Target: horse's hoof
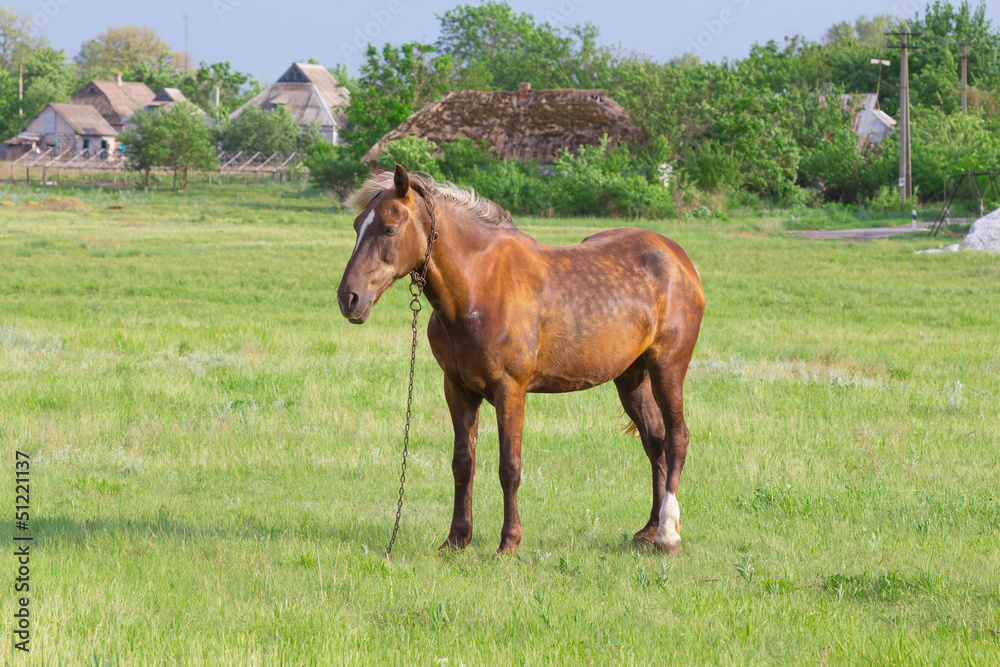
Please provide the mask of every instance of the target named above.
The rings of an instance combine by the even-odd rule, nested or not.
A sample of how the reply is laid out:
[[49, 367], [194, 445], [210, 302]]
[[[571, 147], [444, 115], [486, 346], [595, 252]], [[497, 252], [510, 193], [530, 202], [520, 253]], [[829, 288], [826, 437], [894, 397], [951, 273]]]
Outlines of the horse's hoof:
[[677, 555], [679, 552], [679, 546], [681, 539], [679, 535], [676, 533], [668, 537], [662, 538], [654, 538], [653, 543], [657, 549], [667, 555]]
[[516, 554], [520, 545], [520, 541], [506, 540], [502, 540], [500, 545], [497, 550], [495, 555], [499, 557], [501, 556], [512, 555]]
[[648, 526], [634, 534], [632, 540], [635, 545], [640, 546], [652, 546], [654, 543], [654, 539], [657, 528], [656, 526], [650, 527]]
[[471, 541], [471, 536], [464, 538], [454, 538], [450, 536], [447, 540], [439, 546], [438, 551], [441, 553], [445, 553], [451, 551], [458, 551], [463, 550]]

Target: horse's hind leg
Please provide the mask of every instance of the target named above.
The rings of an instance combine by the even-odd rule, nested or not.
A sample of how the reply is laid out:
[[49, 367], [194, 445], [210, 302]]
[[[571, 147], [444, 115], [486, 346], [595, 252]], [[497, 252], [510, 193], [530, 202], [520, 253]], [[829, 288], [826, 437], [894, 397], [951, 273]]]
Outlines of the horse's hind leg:
[[666, 490], [667, 468], [664, 452], [665, 429], [662, 415], [653, 396], [649, 377], [643, 360], [639, 359], [623, 374], [614, 380], [625, 412], [636, 426], [642, 445], [650, 461], [652, 472], [652, 506], [647, 524], [633, 536], [634, 541], [639, 542], [652, 543], [658, 528], [660, 511]]
[[678, 499], [679, 481], [684, 464], [689, 440], [689, 432], [683, 418], [683, 383], [692, 350], [671, 349], [669, 354], [659, 356], [654, 348], [645, 354], [652, 393], [662, 415], [665, 432], [663, 451], [666, 469], [666, 493], [659, 510], [658, 528], [654, 537], [654, 545], [668, 553], [676, 553], [681, 540], [678, 530], [680, 526], [680, 511]]

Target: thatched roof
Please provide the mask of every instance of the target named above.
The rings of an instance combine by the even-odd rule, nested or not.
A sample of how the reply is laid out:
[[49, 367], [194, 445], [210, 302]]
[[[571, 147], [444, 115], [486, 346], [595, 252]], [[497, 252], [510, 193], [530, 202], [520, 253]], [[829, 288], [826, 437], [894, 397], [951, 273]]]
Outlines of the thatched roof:
[[561, 148], [574, 151], [581, 145], [597, 145], [606, 132], [613, 143], [639, 140], [639, 132], [624, 109], [601, 90], [565, 89], [532, 89], [522, 83], [522, 90], [493, 92], [470, 91], [452, 92], [414, 113], [398, 127], [384, 135], [362, 158], [365, 163], [374, 163], [379, 153], [390, 142], [409, 136], [421, 137], [439, 144], [461, 138], [488, 141], [492, 149], [503, 159], [532, 159], [544, 164], [554, 163]]
[[304, 63], [293, 63], [291, 67], [273, 84], [230, 114], [230, 120], [236, 120], [245, 109], [252, 105], [268, 110], [280, 105], [286, 107], [292, 114], [298, 124], [305, 125], [315, 122], [322, 126], [343, 126], [345, 122], [341, 109], [349, 103], [349, 91], [338, 84], [335, 78], [324, 66]]
[[137, 110], [152, 101], [155, 95], [145, 83], [139, 82], [109, 81], [95, 81], [89, 83], [71, 98], [72, 103], [79, 105], [88, 105], [94, 107], [111, 125], [120, 127], [125, 119]]
[[45, 108], [54, 110], [78, 135], [87, 136], [114, 137], [118, 133], [94, 107], [87, 105], [51, 103]]

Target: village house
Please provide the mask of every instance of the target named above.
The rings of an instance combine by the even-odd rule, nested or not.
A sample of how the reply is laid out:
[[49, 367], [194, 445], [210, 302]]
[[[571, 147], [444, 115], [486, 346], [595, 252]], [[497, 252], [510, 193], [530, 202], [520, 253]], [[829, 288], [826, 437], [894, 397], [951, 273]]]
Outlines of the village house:
[[116, 135], [122, 131], [126, 119], [137, 110], [152, 102], [156, 96], [146, 84], [141, 82], [123, 82], [120, 72], [114, 81], [92, 81], [70, 98], [73, 104], [88, 105], [96, 109], [114, 129]]
[[[146, 104], [135, 112], [155, 110], [169, 112], [178, 102], [186, 102], [197, 113], [202, 117], [207, 127], [213, 127], [215, 120], [201, 109], [189, 102], [184, 94], [177, 88], [166, 87], [157, 94], [152, 101]], [[124, 129], [130, 129], [134, 128], [134, 124], [132, 120], [134, 113], [124, 119]]]
[[43, 151], [52, 148], [57, 153], [69, 151], [78, 152], [108, 150], [110, 154], [115, 148], [116, 131], [95, 108], [87, 105], [50, 103], [34, 118], [28, 124], [25, 130], [6, 142], [4, 146], [7, 159], [12, 159], [31, 150]]
[[274, 83], [230, 114], [229, 120], [234, 122], [249, 106], [257, 106], [265, 110], [270, 110], [280, 106], [287, 108], [304, 132], [313, 122], [318, 124], [325, 139], [332, 143], [340, 143], [339, 130], [347, 124], [342, 110], [350, 102], [349, 91], [340, 85], [329, 71], [321, 65], [294, 62], [289, 69]]
[[879, 108], [878, 97], [876, 93], [869, 93], [861, 95], [842, 94], [840, 99], [843, 108], [854, 112], [852, 128], [858, 136], [858, 147], [863, 148], [869, 145], [878, 144], [895, 131], [896, 121]]
[[187, 101], [186, 96], [179, 89], [170, 87], [165, 87], [148, 103], [143, 106], [141, 110], [150, 110], [155, 109], [169, 111], [178, 102]]
[[640, 132], [620, 105], [599, 89], [532, 89], [528, 83], [521, 83], [518, 91], [499, 91], [495, 92], [467, 91], [451, 92], [417, 111], [396, 128], [384, 135], [362, 158], [364, 163], [373, 164], [381, 151], [391, 142], [407, 136], [420, 137], [439, 144], [461, 138], [489, 142], [490, 148], [502, 159], [535, 160], [544, 165], [554, 163], [561, 149], [576, 151], [580, 145], [598, 145], [606, 133], [612, 144], [639, 141]]

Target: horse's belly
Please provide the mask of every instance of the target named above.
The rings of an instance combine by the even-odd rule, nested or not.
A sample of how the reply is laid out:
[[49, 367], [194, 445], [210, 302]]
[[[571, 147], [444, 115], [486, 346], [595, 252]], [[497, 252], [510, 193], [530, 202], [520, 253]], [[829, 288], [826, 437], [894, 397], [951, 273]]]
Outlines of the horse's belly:
[[574, 341], [555, 339], [545, 350], [540, 352], [528, 391], [540, 393], [554, 393], [583, 390], [608, 382], [622, 374], [642, 353], [648, 346], [648, 337], [639, 331], [617, 331], [604, 336], [593, 336], [582, 340]]

